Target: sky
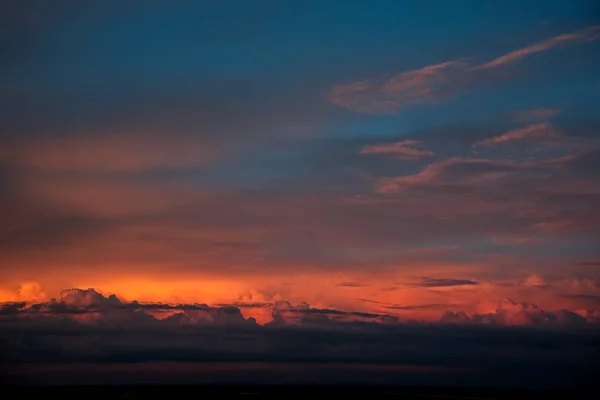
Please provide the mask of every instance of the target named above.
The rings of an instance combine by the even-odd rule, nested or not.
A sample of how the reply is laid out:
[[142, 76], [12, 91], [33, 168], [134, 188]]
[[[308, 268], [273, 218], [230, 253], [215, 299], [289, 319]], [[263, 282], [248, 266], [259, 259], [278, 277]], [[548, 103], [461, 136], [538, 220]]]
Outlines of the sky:
[[[438, 382], [458, 382], [439, 368], [460, 368], [468, 383], [485, 358], [472, 349], [486, 348], [496, 365], [485, 371], [493, 382], [512, 355], [523, 363], [505, 382], [542, 382], [540, 377], [582, 370], [599, 345], [585, 335], [600, 322], [600, 71], [600, 8], [594, 0], [420, 1], [224, 1], [8, 0], [0, 3], [0, 298], [1, 351], [12, 363], [92, 362], [124, 369], [120, 362], [179, 361], [180, 376], [186, 375], [185, 362], [227, 361], [237, 380], [264, 361], [285, 363], [289, 376], [309, 382], [308, 372], [297, 373], [298, 362], [367, 362], [385, 369], [359, 375], [366, 380], [398, 375], [397, 367], [413, 380], [437, 371]], [[183, 330], [213, 337], [207, 344], [163, 341], [164, 335], [180, 338]], [[243, 330], [246, 339], [223, 340], [222, 328]], [[52, 330], [68, 331], [82, 340], [66, 345]], [[547, 357], [547, 365], [532, 376], [531, 360]], [[151, 335], [134, 351], [121, 351], [142, 335]], [[105, 333], [123, 326], [132, 328], [122, 338]], [[460, 354], [465, 336], [481, 341]], [[347, 379], [354, 380], [363, 367], [348, 367]], [[530, 347], [533, 340], [547, 341], [549, 347]], [[366, 345], [364, 335], [375, 335], [377, 344]], [[418, 356], [406, 347], [413, 340]], [[9, 333], [26, 332], [20, 340]]]

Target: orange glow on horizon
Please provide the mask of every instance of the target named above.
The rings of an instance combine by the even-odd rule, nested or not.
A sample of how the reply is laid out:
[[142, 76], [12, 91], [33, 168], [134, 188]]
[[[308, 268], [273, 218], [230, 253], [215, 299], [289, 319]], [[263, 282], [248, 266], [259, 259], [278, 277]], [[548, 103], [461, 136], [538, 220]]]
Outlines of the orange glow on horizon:
[[[272, 320], [272, 305], [278, 301], [289, 301], [293, 306], [305, 302], [313, 308], [332, 309], [349, 312], [357, 312], [393, 315], [403, 320], [436, 321], [447, 311], [464, 312], [469, 315], [494, 313], [505, 298], [514, 298], [521, 302], [536, 304], [543, 309], [551, 310], [566, 309], [582, 313], [593, 308], [585, 301], [585, 297], [560, 297], [561, 293], [568, 291], [575, 294], [595, 289], [588, 281], [565, 281], [555, 288], [546, 288], [544, 280], [535, 274], [512, 285], [490, 282], [479, 282], [475, 285], [463, 285], [435, 287], [419, 286], [410, 276], [393, 278], [389, 276], [374, 277], [370, 281], [354, 279], [349, 274], [323, 273], [318, 276], [308, 275], [297, 276], [284, 283], [283, 278], [274, 276], [242, 280], [212, 279], [194, 279], [182, 280], [151, 278], [141, 279], [130, 276], [115, 280], [103, 279], [84, 279], [73, 281], [71, 285], [44, 285], [30, 281], [11, 287], [0, 287], [0, 302], [20, 301], [41, 302], [60, 297], [60, 291], [69, 288], [94, 289], [105, 296], [114, 294], [123, 302], [137, 301], [141, 303], [189, 304], [195, 303], [216, 306], [224, 304], [238, 305], [245, 318], [254, 317], [260, 325]], [[173, 312], [160, 312], [153, 316], [163, 319], [173, 314]], [[266, 304], [259, 308], [253, 304]], [[518, 315], [511, 320], [518, 322]]]

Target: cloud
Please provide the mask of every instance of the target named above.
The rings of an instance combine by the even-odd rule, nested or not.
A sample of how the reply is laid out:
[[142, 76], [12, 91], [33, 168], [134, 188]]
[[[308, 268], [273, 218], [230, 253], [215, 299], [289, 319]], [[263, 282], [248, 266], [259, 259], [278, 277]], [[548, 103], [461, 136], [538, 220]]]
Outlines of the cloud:
[[490, 80], [490, 73], [499, 68], [513, 64], [536, 53], [549, 50], [561, 44], [590, 41], [600, 39], [600, 27], [594, 26], [573, 33], [563, 34], [509, 53], [479, 65], [474, 65], [462, 60], [454, 60], [402, 72], [384, 81], [370, 80], [362, 80], [357, 82], [337, 85], [332, 88], [330, 94], [330, 101], [337, 105], [360, 113], [381, 114], [392, 114], [409, 105], [434, 103], [446, 100], [469, 88], [478, 86]]
[[525, 127], [511, 130], [499, 136], [485, 139], [474, 144], [474, 147], [487, 147], [510, 143], [510, 142], [526, 140], [547, 141], [558, 141], [564, 138], [550, 123], [539, 123], [537, 124], [532, 124]]
[[91, 288], [85, 290], [83, 289], [74, 288], [61, 291], [59, 300], [67, 306], [76, 307], [83, 307], [100, 306], [98, 307], [120, 305], [122, 304], [118, 298], [114, 295], [110, 295], [108, 298]]
[[408, 305], [383, 305], [383, 308], [394, 310], [414, 311], [415, 310], [425, 310], [429, 309], [438, 310], [442, 310], [447, 308], [449, 304], [444, 304], [436, 303], [438, 304], [430, 304]]
[[365, 287], [372, 286], [372, 285], [360, 283], [361, 282], [343, 282], [338, 284], [335, 286], [342, 287]]
[[[403, 324], [395, 314], [311, 307], [307, 302], [292, 303], [281, 299], [270, 303], [260, 302], [241, 302], [212, 305], [197, 303], [188, 304], [148, 303], [134, 301], [123, 301], [113, 294], [106, 296], [94, 289], [79, 289], [75, 288], [61, 291], [60, 299], [52, 299], [46, 302], [0, 302], [0, 323], [59, 323], [67, 318], [79, 323], [101, 325], [128, 324], [148, 326], [158, 326], [162, 324], [189, 325], [225, 325], [256, 326], [258, 322], [252, 317], [245, 317], [240, 309], [271, 309], [272, 320], [263, 325], [267, 327], [297, 326], [302, 327], [320, 327], [326, 329], [347, 329], [343, 327], [360, 326], [367, 324]], [[514, 318], [521, 318], [521, 322], [531, 324], [551, 322], [559, 324], [566, 315], [562, 310], [552, 311], [544, 311], [536, 305], [516, 302], [509, 298], [504, 298], [494, 312], [489, 314], [475, 314], [470, 320], [481, 323], [490, 318], [497, 324], [512, 324]], [[430, 288], [480, 285], [477, 281], [462, 279], [448, 279], [424, 278], [421, 282], [409, 286]], [[395, 310], [443, 309], [454, 305], [448, 303], [408, 304], [401, 305], [366, 299], [358, 299], [359, 301], [380, 304], [384, 309]], [[552, 283], [553, 287], [567, 289], [580, 282], [566, 282]], [[526, 286], [543, 288], [551, 285], [535, 285], [527, 284]], [[523, 313], [531, 320], [524, 321]], [[586, 292], [570, 292], [581, 295]], [[528, 282], [536, 277], [529, 277]]]
[[331, 91], [330, 100], [335, 104], [359, 112], [365, 113], [384, 114], [393, 113], [396, 109], [405, 107], [409, 105], [436, 102], [443, 100], [453, 95], [464, 79], [467, 64], [461, 61], [449, 61], [443, 63], [403, 72], [381, 83], [370, 80], [335, 86]]
[[[341, 158], [354, 157], [351, 161], [360, 160], [359, 167], [371, 166], [367, 181], [358, 175], [349, 183], [344, 175], [337, 181], [320, 187], [295, 186], [295, 179], [283, 186], [240, 189], [205, 187], [199, 171], [178, 174], [110, 175], [83, 173], [79, 176], [53, 172], [32, 175], [20, 173], [7, 181], [8, 196], [2, 196], [2, 223], [0, 227], [0, 244], [5, 262], [10, 265], [15, 284], [33, 277], [52, 276], [50, 265], [61, 268], [60, 276], [73, 284], [96, 285], [94, 281], [72, 281], [72, 277], [82, 276], [86, 268], [93, 268], [101, 276], [123, 277], [141, 273], [151, 279], [166, 275], [168, 270], [188, 276], [216, 274], [220, 277], [283, 274], [293, 271], [325, 271], [358, 270], [366, 265], [378, 271], [390, 269], [395, 263], [400, 271], [413, 269], [419, 263], [458, 264], [477, 257], [467, 245], [462, 252], [412, 251], [408, 249], [428, 246], [427, 240], [455, 245], [496, 237], [514, 241], [518, 238], [538, 237], [553, 250], [553, 237], [566, 232], [595, 232], [594, 205], [598, 198], [597, 155], [594, 151], [549, 159], [544, 163], [477, 157], [441, 157], [424, 167], [425, 160], [413, 163], [396, 163], [381, 157], [360, 157], [355, 152], [365, 145], [365, 140], [353, 143]], [[242, 170], [234, 183], [248, 184]], [[517, 251], [488, 246], [486, 252]], [[357, 191], [361, 194], [348, 202], [344, 200]], [[532, 246], [523, 246], [518, 251], [529, 253]], [[334, 281], [361, 279], [350, 277]], [[308, 171], [303, 178], [312, 179]]]
[[476, 314], [470, 317], [462, 312], [455, 313], [448, 311], [441, 317], [441, 322], [448, 323], [472, 323], [502, 325], [531, 325], [554, 324], [566, 326], [579, 326], [586, 325], [588, 322], [586, 318], [574, 312], [567, 310], [545, 311], [535, 304], [524, 303], [520, 303], [508, 298], [502, 300], [495, 312], [484, 314]]
[[425, 157], [434, 157], [435, 155], [432, 151], [418, 148], [418, 146], [422, 146], [422, 142], [411, 140], [404, 140], [398, 142], [365, 146], [361, 149], [360, 154], [375, 154], [388, 155], [405, 160], [414, 160]]
[[[463, 313], [446, 313], [439, 323], [404, 323], [390, 315], [314, 308], [305, 303], [276, 302], [272, 304], [273, 321], [262, 326], [250, 318], [244, 318], [237, 307], [200, 304], [168, 304], [125, 302], [110, 296], [104, 296], [93, 289], [70, 289], [62, 293], [61, 299], [43, 303], [4, 303], [0, 309], [0, 349], [5, 363], [34, 363], [55, 364], [74, 363], [101, 364], [159, 362], [210, 362], [329, 363], [421, 366], [431, 372], [438, 368], [448, 368], [495, 375], [500, 371], [528, 370], [532, 365], [574, 368], [572, 363], [565, 364], [566, 359], [579, 360], [581, 368], [589, 367], [589, 350], [600, 345], [593, 324], [585, 330], [577, 329], [586, 321], [571, 312], [564, 311], [548, 312], [532, 305], [505, 300], [494, 313], [469, 316]], [[520, 324], [543, 325], [549, 329], [510, 328]], [[553, 329], [556, 325], [570, 329]], [[526, 376], [520, 371], [519, 378]]]
[[432, 287], [430, 288], [441, 287], [461, 286], [468, 285], [476, 285], [479, 283], [476, 281], [464, 279], [455, 279], [433, 278], [424, 278], [421, 282], [417, 283], [416, 286], [425, 287]]
[[511, 52], [481, 65], [475, 67], [475, 69], [488, 69], [500, 67], [506, 65], [515, 63], [533, 54], [548, 50], [563, 44], [571, 42], [582, 42], [600, 39], [600, 26], [593, 26], [573, 33], [562, 34]]
[[400, 191], [411, 188], [424, 188], [442, 183], [462, 185], [460, 184], [483, 182], [493, 180], [509, 175], [516, 172], [531, 169], [535, 166], [531, 163], [501, 160], [496, 160], [480, 158], [453, 157], [443, 160], [434, 162], [415, 174], [391, 178], [382, 178], [376, 184], [376, 190], [380, 193], [391, 193]]
[[312, 308], [305, 302], [295, 305], [287, 301], [278, 301], [273, 306], [273, 320], [264, 326], [310, 326], [324, 328], [343, 328], [343, 326], [350, 327], [356, 323], [360, 323], [396, 324], [400, 322], [396, 316], [353, 311], [344, 311], [333, 309], [326, 309]]
[[557, 108], [540, 107], [528, 110], [519, 111], [515, 113], [513, 120], [518, 123], [538, 122], [542, 121], [546, 121], [556, 116], [562, 112], [562, 110]]
[[[591, 309], [574, 311], [562, 310], [544, 310], [532, 304], [505, 299], [492, 312], [470, 313], [460, 310], [461, 305], [448, 303], [394, 304], [363, 299], [366, 303], [385, 311], [371, 312], [312, 307], [305, 302], [274, 301], [270, 303], [243, 303], [211, 305], [200, 303], [167, 304], [126, 301], [91, 289], [65, 289], [59, 298], [44, 302], [11, 302], [0, 305], [0, 352], [13, 377], [23, 381], [48, 379], [43, 376], [56, 364], [68, 368], [82, 362], [88, 366], [142, 365], [151, 361], [155, 369], [167, 362], [186, 363], [211, 362], [235, 370], [235, 362], [249, 366], [257, 362], [271, 363], [280, 370], [285, 364], [309, 366], [313, 370], [323, 363], [332, 366], [338, 379], [349, 371], [334, 366], [340, 364], [362, 366], [362, 376], [375, 366], [402, 365], [403, 372], [395, 378], [404, 377], [413, 383], [420, 376], [427, 376], [430, 385], [442, 376], [452, 376], [456, 385], [456, 373], [482, 374], [497, 382], [498, 375], [524, 368], [512, 378], [521, 382], [532, 371], [541, 371], [531, 367], [543, 358], [543, 368], [551, 366], [542, 379], [527, 379], [529, 384], [547, 385], [548, 374], [561, 368], [573, 372], [574, 364], [565, 360], [578, 360], [582, 371], [589, 371], [593, 358], [588, 358], [590, 349], [600, 346], [597, 333], [600, 313]], [[396, 313], [439, 312], [452, 307], [436, 321], [426, 322], [392, 315]], [[259, 325], [254, 318], [245, 316], [247, 311], [255, 308], [272, 312], [272, 320]], [[25, 373], [23, 367], [44, 364], [46, 369], [33, 375]], [[241, 377], [218, 374], [230, 384]], [[152, 380], [159, 383], [164, 377], [163, 373]], [[63, 371], [57, 378], [65, 380], [68, 375]], [[102, 374], [96, 371], [95, 379], [102, 381]], [[573, 375], [573, 379], [586, 377], [580, 373]], [[78, 372], [79, 384], [85, 378]]]
[[[596, 232], [600, 227], [591, 216], [596, 214], [600, 183], [592, 172], [597, 166], [597, 150], [588, 150], [572, 155], [521, 161], [493, 158], [452, 157], [434, 162], [413, 173], [392, 177], [371, 178], [374, 191], [373, 199], [382, 199], [379, 207], [396, 205], [409, 204], [415, 210], [414, 202], [431, 203], [431, 208], [426, 211], [424, 207], [421, 212], [429, 216], [443, 212], [448, 221], [464, 221], [470, 215], [479, 215], [478, 219], [473, 218], [470, 223], [480, 223], [485, 216], [497, 215], [494, 224], [501, 224], [502, 215], [519, 225], [529, 219], [520, 229], [508, 229], [503, 233], [497, 229], [487, 237], [531, 243], [534, 241], [515, 238], [537, 238], [540, 242], [550, 235], [567, 232]], [[577, 211], [573, 208], [574, 202], [578, 202]], [[429, 197], [434, 197], [437, 202], [430, 201]]]
[[530, 275], [521, 283], [525, 286], [542, 288], [547, 286], [547, 284], [542, 277], [541, 277], [537, 275]]

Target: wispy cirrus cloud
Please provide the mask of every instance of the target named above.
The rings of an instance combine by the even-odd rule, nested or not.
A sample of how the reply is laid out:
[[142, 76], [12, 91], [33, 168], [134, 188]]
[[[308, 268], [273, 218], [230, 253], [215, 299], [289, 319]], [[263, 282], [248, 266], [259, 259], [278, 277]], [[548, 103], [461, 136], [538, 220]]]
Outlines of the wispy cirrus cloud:
[[368, 287], [372, 286], [372, 285], [359, 282], [342, 282], [338, 284], [335, 286], [340, 287], [347, 287], [351, 288], [358, 287], [356, 288], [364, 287]]
[[546, 121], [560, 114], [563, 110], [556, 108], [542, 107], [525, 110], [515, 112], [513, 118], [514, 122], [522, 123], [537, 122]]
[[478, 285], [477, 281], [466, 279], [459, 279], [437, 278], [424, 278], [419, 282], [414, 285], [422, 287], [428, 287], [433, 288], [440, 287], [467, 286], [474, 285]]
[[330, 100], [335, 104], [361, 113], [384, 114], [394, 113], [398, 109], [410, 105], [436, 102], [454, 95], [463, 82], [468, 64], [462, 61], [457, 60], [442, 63], [400, 73], [384, 82], [369, 80], [335, 86], [331, 91]]
[[456, 157], [452, 157], [447, 159], [435, 162], [427, 166], [415, 174], [389, 178], [383, 178], [377, 181], [376, 186], [376, 191], [380, 193], [392, 193], [412, 188], [421, 189], [444, 183], [449, 184], [455, 183], [460, 185], [471, 183], [482, 182], [499, 178], [515, 172], [533, 168], [534, 164], [525, 162], [521, 162], [480, 158]]
[[488, 147], [505, 144], [511, 142], [527, 140], [533, 140], [546, 142], [553, 141], [555, 142], [565, 138], [554, 126], [546, 122], [533, 124], [520, 128], [513, 129], [501, 135], [485, 139], [474, 144], [473, 147], [477, 148]]
[[370, 145], [364, 147], [360, 150], [360, 154], [381, 155], [386, 155], [405, 160], [414, 160], [426, 157], [435, 157], [435, 152], [423, 148], [424, 144], [422, 142], [408, 139], [406, 140], [390, 143]]
[[481, 64], [473, 64], [463, 60], [453, 60], [427, 66], [420, 68], [402, 72], [386, 80], [369, 79], [351, 83], [334, 86], [330, 93], [330, 101], [337, 105], [360, 113], [377, 114], [392, 114], [405, 107], [417, 104], [428, 104], [443, 101], [455, 96], [466, 89], [477, 86], [489, 80], [489, 73], [497, 69], [514, 64], [534, 54], [552, 49], [563, 44], [593, 41], [600, 38], [600, 26], [593, 26], [572, 33], [562, 34], [511, 52]]
[[534, 44], [527, 46], [504, 55], [478, 66], [474, 67], [474, 69], [487, 69], [499, 67], [517, 62], [533, 54], [548, 50], [563, 44], [566, 44], [572, 42], [580, 42], [596, 40], [600, 39], [600, 26], [592, 26], [573, 33], [562, 34]]

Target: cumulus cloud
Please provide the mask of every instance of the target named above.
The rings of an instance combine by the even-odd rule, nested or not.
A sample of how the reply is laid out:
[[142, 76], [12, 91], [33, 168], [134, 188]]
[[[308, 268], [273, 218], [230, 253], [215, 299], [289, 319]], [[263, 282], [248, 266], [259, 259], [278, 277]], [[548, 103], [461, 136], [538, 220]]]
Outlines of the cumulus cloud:
[[78, 307], [91, 307], [96, 306], [100, 307], [105, 306], [114, 306], [123, 304], [115, 295], [110, 295], [109, 297], [105, 297], [101, 294], [91, 288], [85, 290], [83, 289], [74, 288], [61, 291], [59, 300], [67, 306]]
[[[546, 312], [535, 306], [507, 300], [492, 314], [467, 316], [463, 313], [446, 313], [439, 323], [404, 323], [389, 315], [313, 308], [305, 303], [276, 302], [272, 304], [273, 321], [262, 326], [242, 316], [238, 307], [224, 305], [184, 304], [179, 305], [128, 303], [111, 296], [104, 296], [93, 289], [63, 291], [61, 299], [43, 303], [6, 303], [0, 309], [0, 348], [4, 362], [20, 363], [29, 362], [49, 364], [71, 362], [95, 363], [95, 365], [134, 362], [233, 362], [342, 363], [420, 366], [430, 372], [437, 368], [465, 369], [475, 373], [497, 373], [510, 365], [510, 370], [540, 365], [573, 368], [573, 364], [565, 363], [566, 359], [578, 359], [582, 369], [590, 366], [589, 350], [600, 345], [596, 330], [577, 330], [586, 319], [568, 311]], [[509, 325], [538, 324], [549, 326], [568, 326], [573, 329], [512, 329]], [[72, 317], [79, 314], [99, 313], [104, 316], [95, 320]]]
[[546, 311], [534, 304], [522, 302], [517, 302], [510, 298], [506, 298], [500, 302], [499, 306], [494, 312], [485, 314], [476, 314], [469, 316], [463, 312], [454, 312], [448, 311], [441, 317], [440, 321], [444, 323], [473, 323], [499, 325], [550, 325], [573, 326], [580, 326], [588, 324], [586, 317], [572, 311], [562, 309], [553, 311]]
[[[113, 295], [106, 296], [93, 289], [75, 289], [62, 290], [59, 300], [54, 298], [46, 302], [9, 302], [1, 303], [0, 316], [9, 318], [0, 321], [4, 323], [8, 321], [14, 323], [27, 321], [56, 321], [70, 319], [80, 323], [95, 324], [114, 323], [153, 324], [157, 326], [161, 324], [188, 325], [222, 325], [257, 326], [256, 320], [252, 317], [246, 318], [240, 311], [244, 308], [271, 308], [272, 320], [264, 326], [307, 326], [327, 328], [369, 324], [399, 324], [404, 322], [394, 315], [357, 311], [349, 311], [327, 308], [314, 308], [304, 301], [296, 304], [282, 300], [271, 303], [242, 303], [211, 305], [195, 303], [190, 304], [142, 303], [137, 301], [125, 302]], [[555, 315], [553, 311], [544, 311], [534, 304], [518, 303], [508, 298], [500, 302], [499, 308], [492, 314], [473, 316], [470, 321], [492, 321], [498, 324], [512, 324], [515, 319], [522, 324], [563, 321], [561, 315], [571, 315], [565, 310], [559, 310], [560, 314]], [[423, 278], [416, 286], [430, 288], [479, 285], [477, 281], [465, 279], [431, 278]], [[388, 309], [444, 308], [444, 303], [415, 306], [402, 306], [377, 302], [372, 300], [363, 300], [384, 305]], [[564, 287], [582, 286], [598, 287], [592, 280], [560, 281]], [[545, 287], [541, 278], [533, 276], [526, 279], [525, 286]], [[44, 317], [39, 320], [35, 317]]]
[[454, 96], [463, 91], [489, 81], [491, 72], [518, 62], [536, 53], [549, 50], [562, 44], [591, 41], [600, 38], [600, 27], [594, 26], [572, 33], [562, 34], [511, 52], [481, 64], [472, 64], [462, 60], [454, 60], [427, 66], [417, 69], [402, 72], [386, 80], [380, 81], [373, 79], [338, 85], [331, 89], [330, 100], [337, 105], [361, 113], [384, 114], [390, 114], [410, 105], [432, 103], [442, 101]]

